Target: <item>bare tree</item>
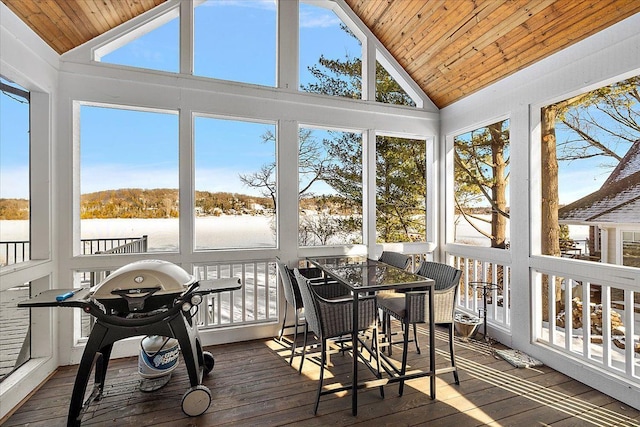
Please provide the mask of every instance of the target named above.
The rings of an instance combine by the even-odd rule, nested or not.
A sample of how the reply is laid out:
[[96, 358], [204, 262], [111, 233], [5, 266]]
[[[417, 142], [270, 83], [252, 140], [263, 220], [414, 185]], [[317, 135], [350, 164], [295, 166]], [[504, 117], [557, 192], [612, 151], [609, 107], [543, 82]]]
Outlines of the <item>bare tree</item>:
[[586, 159], [598, 157], [603, 159], [602, 166], [611, 169], [622, 159], [620, 152], [625, 152], [627, 147], [640, 137], [640, 111], [637, 107], [640, 102], [640, 76], [637, 76], [578, 96], [562, 102], [555, 104], [556, 116], [556, 126], [560, 129], [568, 130], [571, 137], [564, 141], [557, 141], [558, 155], [558, 161], [569, 161]]
[[[308, 194], [310, 187], [316, 182], [324, 179], [330, 160], [327, 154], [322, 148], [321, 144], [313, 137], [311, 129], [301, 129], [299, 132], [299, 154], [298, 158], [299, 172], [300, 177], [304, 179], [304, 184], [299, 191], [299, 197]], [[271, 198], [275, 210], [277, 199], [276, 174], [276, 163], [274, 162], [268, 164], [262, 165], [258, 171], [248, 174], [240, 174], [240, 180], [249, 187], [260, 189], [262, 196]], [[264, 143], [275, 143], [276, 139], [274, 134], [268, 130], [262, 137]]]

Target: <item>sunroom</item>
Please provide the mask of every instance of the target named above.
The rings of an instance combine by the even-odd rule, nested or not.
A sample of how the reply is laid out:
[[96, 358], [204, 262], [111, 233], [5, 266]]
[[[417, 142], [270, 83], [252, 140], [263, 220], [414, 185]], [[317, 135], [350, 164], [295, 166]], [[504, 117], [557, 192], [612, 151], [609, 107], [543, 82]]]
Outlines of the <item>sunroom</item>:
[[[3, 0], [0, 6], [1, 123], [0, 232], [2, 327], [0, 419], [4, 421], [59, 368], [79, 364], [94, 320], [81, 310], [62, 308], [16, 309], [17, 302], [51, 289], [92, 287], [118, 268], [135, 261], [157, 259], [172, 262], [200, 279], [238, 277], [243, 288], [205, 300], [197, 318], [203, 346], [247, 344], [277, 336], [287, 307], [276, 267], [277, 259], [295, 268], [311, 257], [379, 257], [383, 249], [410, 254], [414, 268], [423, 260], [434, 260], [463, 270], [455, 308], [459, 313], [487, 318], [486, 334], [497, 344], [511, 348], [634, 409], [640, 410], [640, 237], [640, 215], [627, 215], [615, 238], [625, 256], [603, 257], [598, 250], [605, 227], [561, 224], [557, 209], [596, 191], [640, 138], [640, 5], [632, 1], [589, 2], [553, 1], [510, 2], [339, 0], [143, 0], [128, 2]], [[114, 359], [138, 356], [140, 337], [118, 341], [110, 357]], [[625, 203], [637, 204], [637, 195], [627, 193]]]

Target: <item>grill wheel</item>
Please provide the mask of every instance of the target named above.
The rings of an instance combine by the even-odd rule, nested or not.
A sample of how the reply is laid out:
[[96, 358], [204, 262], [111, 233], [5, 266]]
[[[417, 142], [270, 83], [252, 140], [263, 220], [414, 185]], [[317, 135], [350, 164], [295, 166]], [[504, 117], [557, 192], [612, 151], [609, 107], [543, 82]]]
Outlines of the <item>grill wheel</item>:
[[194, 417], [203, 414], [209, 407], [212, 399], [210, 390], [206, 386], [198, 385], [188, 390], [184, 395], [182, 399], [182, 410], [187, 416]]

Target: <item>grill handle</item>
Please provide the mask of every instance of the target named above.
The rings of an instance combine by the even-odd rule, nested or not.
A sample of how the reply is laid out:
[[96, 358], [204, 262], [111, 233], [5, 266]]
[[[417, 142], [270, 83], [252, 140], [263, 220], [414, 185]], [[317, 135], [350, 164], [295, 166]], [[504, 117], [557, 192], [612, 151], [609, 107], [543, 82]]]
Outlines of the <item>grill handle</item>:
[[161, 290], [161, 287], [148, 287], [146, 288], [139, 288], [117, 289], [112, 290], [111, 294], [117, 295], [123, 298], [127, 301], [128, 308], [130, 312], [138, 311], [143, 309], [146, 299], [152, 296], [157, 291]]

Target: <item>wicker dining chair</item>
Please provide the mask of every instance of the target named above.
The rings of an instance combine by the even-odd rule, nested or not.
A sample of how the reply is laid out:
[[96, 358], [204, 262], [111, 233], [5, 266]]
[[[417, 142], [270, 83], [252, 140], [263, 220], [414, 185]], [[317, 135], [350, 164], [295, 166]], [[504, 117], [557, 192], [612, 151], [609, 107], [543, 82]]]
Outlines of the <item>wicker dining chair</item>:
[[[291, 366], [295, 354], [298, 331], [301, 324], [304, 325], [304, 333], [307, 334], [307, 325], [305, 319], [301, 316], [303, 313], [303, 302], [293, 271], [285, 264], [281, 260], [276, 260], [276, 266], [282, 282], [285, 299], [285, 303], [283, 319], [278, 339], [281, 340], [284, 333], [285, 329], [293, 328], [294, 334], [291, 347], [291, 356], [289, 362]], [[286, 324], [288, 308], [290, 305], [293, 309], [294, 313], [294, 323], [290, 325]]]
[[398, 252], [388, 251], [383, 251], [381, 255], [378, 260], [385, 263], [399, 268], [405, 270], [409, 267], [411, 260], [412, 259], [408, 256]]
[[[411, 257], [398, 252], [390, 251], [383, 251], [378, 259], [378, 261], [391, 265], [404, 270], [408, 270], [411, 263]], [[381, 311], [381, 315], [382, 331], [383, 336], [388, 336], [390, 333], [387, 327], [387, 322], [385, 320], [384, 312]], [[378, 292], [379, 294], [388, 293], [392, 294], [397, 292], [394, 290], [383, 290]]]
[[[298, 269], [293, 269], [300, 290], [305, 308], [305, 315], [309, 330], [314, 334], [321, 344], [321, 353], [320, 374], [314, 411], [316, 415], [322, 390], [328, 345], [327, 340], [353, 334], [353, 301], [352, 297], [331, 300], [322, 297], [316, 291], [319, 287], [312, 284], [303, 276]], [[372, 330], [372, 340], [376, 361], [377, 375], [380, 379], [380, 360], [377, 331], [377, 308], [375, 296], [363, 296], [358, 302], [358, 332]], [[307, 343], [307, 335], [304, 336], [303, 353], [300, 368], [301, 372], [306, 355]], [[382, 397], [384, 392], [381, 385], [380, 390]]]
[[[427, 290], [412, 290], [403, 293], [387, 294], [378, 294], [377, 299], [378, 305], [382, 311], [386, 328], [386, 337], [389, 355], [391, 352], [391, 316], [402, 322], [403, 330], [403, 347], [402, 374], [406, 372], [406, 367], [409, 337], [409, 326], [413, 324], [413, 334], [417, 352], [420, 353], [416, 323], [427, 323], [429, 319], [429, 312]], [[454, 267], [441, 263], [422, 261], [416, 274], [433, 279], [435, 283], [434, 296], [434, 324], [447, 325], [449, 334], [449, 346], [451, 363], [456, 384], [460, 384], [458, 376], [454, 353], [454, 316], [456, 296], [462, 272]], [[400, 396], [403, 391], [404, 381], [400, 381]]]
[[[306, 321], [304, 317], [304, 306], [298, 284], [293, 271], [283, 262], [277, 259], [276, 266], [282, 282], [285, 299], [285, 305], [283, 319], [278, 339], [281, 340], [284, 333], [285, 329], [293, 328], [293, 336], [291, 352], [289, 363], [291, 365], [295, 354], [299, 327], [304, 325], [304, 335], [308, 334], [308, 329]], [[317, 293], [325, 298], [330, 299], [337, 298], [349, 295], [348, 290], [334, 281], [326, 280], [322, 277], [313, 269], [305, 269], [305, 276], [310, 276]], [[294, 323], [287, 325], [287, 320], [288, 306], [293, 307], [294, 317]]]

